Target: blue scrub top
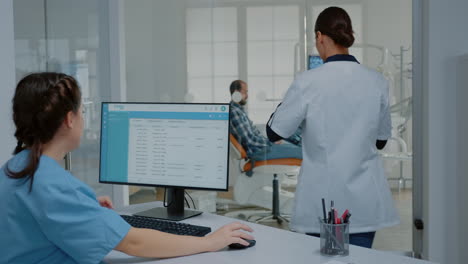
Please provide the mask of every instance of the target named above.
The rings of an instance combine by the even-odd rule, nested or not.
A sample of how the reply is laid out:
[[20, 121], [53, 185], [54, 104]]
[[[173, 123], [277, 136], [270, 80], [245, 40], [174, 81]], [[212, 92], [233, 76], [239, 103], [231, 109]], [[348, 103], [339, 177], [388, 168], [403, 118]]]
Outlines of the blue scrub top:
[[[99, 263], [128, 233], [130, 226], [114, 211], [100, 206], [93, 191], [89, 187], [66, 171], [53, 159], [43, 155], [40, 159], [40, 163], [34, 177], [32, 192], [29, 192], [29, 180], [21, 179], [11, 179], [5, 174], [5, 164], [0, 171], [0, 247], [1, 251], [0, 262], [6, 263]], [[29, 150], [23, 150], [7, 162], [9, 169], [13, 171], [18, 171], [27, 165]]]

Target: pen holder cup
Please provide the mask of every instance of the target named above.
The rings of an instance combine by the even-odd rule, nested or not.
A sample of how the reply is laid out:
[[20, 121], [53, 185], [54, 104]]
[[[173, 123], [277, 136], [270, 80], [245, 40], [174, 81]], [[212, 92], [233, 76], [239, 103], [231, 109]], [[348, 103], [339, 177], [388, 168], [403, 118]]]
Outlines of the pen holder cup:
[[349, 222], [344, 224], [330, 224], [320, 221], [320, 251], [322, 255], [335, 256], [345, 256], [349, 255]]

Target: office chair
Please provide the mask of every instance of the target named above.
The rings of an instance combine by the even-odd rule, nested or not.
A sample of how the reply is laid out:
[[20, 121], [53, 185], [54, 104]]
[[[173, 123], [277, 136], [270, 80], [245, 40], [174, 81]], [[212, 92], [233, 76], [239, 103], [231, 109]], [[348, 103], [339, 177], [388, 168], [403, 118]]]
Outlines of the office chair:
[[289, 158], [266, 160], [253, 162], [247, 155], [246, 151], [233, 135], [230, 135], [231, 159], [231, 166], [233, 166], [230, 177], [233, 182], [233, 199], [237, 204], [244, 205], [253, 205], [271, 210], [266, 216], [256, 220], [255, 222], [271, 219], [275, 220], [279, 223], [287, 219], [281, 216], [280, 211], [290, 215], [293, 208], [294, 193], [283, 189], [280, 187], [294, 187], [297, 183], [297, 175], [302, 162], [302, 159]]

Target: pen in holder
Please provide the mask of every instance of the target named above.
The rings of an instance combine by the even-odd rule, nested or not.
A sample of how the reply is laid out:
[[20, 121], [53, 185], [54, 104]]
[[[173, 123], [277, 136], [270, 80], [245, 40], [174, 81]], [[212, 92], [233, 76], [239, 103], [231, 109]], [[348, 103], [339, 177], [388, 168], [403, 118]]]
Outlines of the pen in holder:
[[345, 256], [349, 255], [349, 222], [341, 224], [326, 223], [320, 218], [320, 250], [321, 254], [326, 255], [338, 255]]

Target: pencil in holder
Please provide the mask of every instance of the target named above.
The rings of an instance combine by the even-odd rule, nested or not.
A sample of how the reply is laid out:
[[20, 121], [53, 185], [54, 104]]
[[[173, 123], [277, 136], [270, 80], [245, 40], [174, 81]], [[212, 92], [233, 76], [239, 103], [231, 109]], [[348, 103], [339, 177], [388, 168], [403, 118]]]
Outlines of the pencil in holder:
[[345, 256], [349, 255], [349, 223], [340, 224], [336, 224], [326, 223], [320, 220], [320, 250], [321, 254], [325, 255], [336, 256], [336, 255]]

